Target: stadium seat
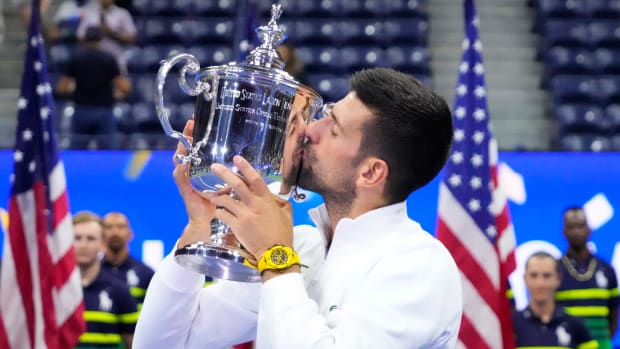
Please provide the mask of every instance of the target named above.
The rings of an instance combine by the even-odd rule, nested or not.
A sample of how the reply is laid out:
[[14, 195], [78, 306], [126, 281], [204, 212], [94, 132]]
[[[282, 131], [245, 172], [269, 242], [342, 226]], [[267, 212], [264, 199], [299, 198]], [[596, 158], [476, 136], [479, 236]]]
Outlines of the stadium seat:
[[193, 115], [195, 108], [195, 102], [188, 102], [177, 105], [175, 114], [171, 115], [170, 119], [172, 127], [176, 130], [180, 131], [184, 128], [185, 124]]
[[175, 17], [185, 16], [189, 12], [190, 8], [190, 0], [177, 0], [173, 1], [167, 0], [151, 0], [150, 7], [150, 14], [156, 16], [162, 16]]
[[130, 134], [135, 131], [135, 126], [133, 118], [132, 109], [131, 104], [122, 102], [124, 103], [116, 103], [113, 110], [114, 116], [117, 121], [117, 127], [119, 132], [124, 135]]
[[[166, 105], [171, 104], [175, 104], [194, 101], [196, 97], [188, 94], [183, 91], [180, 87], [178, 83], [178, 77], [179, 79], [178, 71], [173, 71], [167, 75], [166, 82], [164, 88], [164, 100]], [[187, 79], [189, 80], [193, 79], [193, 76], [188, 76]]]
[[594, 55], [595, 65], [599, 73], [606, 74], [620, 74], [620, 49], [614, 49], [600, 48], [594, 51]]
[[543, 35], [544, 49], [555, 46], [586, 47], [588, 47], [590, 40], [588, 27], [585, 21], [581, 20], [547, 20], [544, 24], [542, 35]]
[[[220, 17], [216, 18], [203, 18], [193, 22], [194, 23], [191, 29], [196, 33], [200, 33], [199, 39], [201, 39], [195, 43], [214, 44], [230, 44], [234, 38], [234, 21], [225, 17]], [[200, 26], [204, 26], [208, 29], [206, 35], [202, 35], [202, 30], [199, 29]]]
[[620, 103], [620, 76], [614, 75], [607, 75], [599, 77], [596, 81], [596, 96], [600, 105], [605, 106], [616, 103]]
[[[291, 16], [302, 19], [308, 17], [333, 17], [338, 15], [340, 11], [340, 5], [339, 1], [333, 0], [317, 0], [313, 1], [288, 1], [288, 3], [297, 3], [288, 6], [295, 6], [294, 9], [288, 10], [284, 7], [284, 13], [288, 13]], [[269, 16], [269, 10], [267, 10], [265, 15]]]
[[315, 89], [323, 98], [325, 102], [334, 102], [342, 98], [347, 94], [349, 89], [348, 76], [344, 76], [332, 74], [307, 74], [308, 85], [312, 88]]
[[605, 108], [605, 112], [606, 118], [609, 122], [609, 132], [615, 134], [620, 135], [620, 104], [611, 104]]
[[229, 64], [228, 63], [234, 60], [232, 47], [225, 45], [198, 45], [194, 46], [188, 48], [187, 52], [193, 55], [197, 58], [200, 63], [201, 67]]
[[423, 19], [394, 19], [392, 20], [386, 20], [383, 24], [382, 36], [384, 40], [385, 45], [406, 44], [414, 44], [422, 46], [427, 46], [428, 30], [428, 22]]
[[155, 84], [155, 76], [151, 74], [145, 74], [143, 75], [134, 75], [130, 77], [132, 85], [132, 90], [131, 94], [127, 100], [133, 103], [145, 102], [153, 105], [153, 96]]
[[[161, 132], [163, 135], [163, 130], [160, 122], [156, 114], [155, 108], [153, 103], [134, 103], [132, 106], [132, 113], [134, 121], [135, 128], [135, 132], [141, 132], [139, 133], [150, 132]], [[172, 104], [171, 104], [166, 107], [170, 108], [174, 108]], [[171, 114], [174, 110], [170, 109]]]
[[585, 134], [589, 133], [594, 134], [606, 134], [609, 132], [610, 124], [602, 109], [597, 106], [588, 104], [562, 104], [555, 107], [555, 115], [559, 130], [563, 134], [572, 134], [576, 133]]
[[554, 77], [550, 81], [550, 93], [555, 103], [590, 103], [595, 104], [596, 100], [594, 96], [596, 92], [596, 83], [593, 78], [586, 76], [575, 76], [559, 75]]
[[352, 47], [343, 47], [340, 51], [339, 60], [337, 63], [343, 73], [352, 73], [361, 69], [376, 66], [383, 66], [387, 63], [384, 57], [384, 51], [382, 48], [375, 46], [364, 46], [362, 47], [354, 46]]
[[585, 0], [539, 0], [537, 6], [537, 12], [543, 19], [562, 18], [581, 18], [585, 12]]
[[615, 135], [610, 138], [611, 146], [611, 150], [616, 151], [620, 151], [620, 134], [616, 135]]
[[335, 45], [338, 41], [338, 22], [331, 20], [325, 20], [309, 19], [307, 20], [302, 20], [295, 22], [295, 26], [294, 30], [295, 34], [295, 41], [307, 45], [313, 44], [320, 45]]
[[383, 5], [385, 8], [385, 15], [389, 17], [394, 17], [423, 18], [427, 18], [427, 13], [425, 7], [425, 0], [383, 0]]
[[142, 48], [137, 46], [129, 48], [125, 51], [125, 56], [127, 64], [128, 72], [131, 74], [139, 74], [144, 73], [148, 71], [142, 59]]
[[386, 49], [384, 57], [388, 66], [404, 72], [416, 74], [420, 73], [426, 75], [430, 75], [430, 55], [427, 48], [423, 47], [419, 47], [393, 46]]
[[179, 29], [182, 24], [182, 18], [151, 17], [148, 19], [144, 20], [142, 31], [139, 31], [140, 35], [140, 42], [143, 44], [155, 44], [159, 45], [164, 44], [182, 44], [186, 35], [183, 33], [179, 33]]
[[592, 53], [588, 49], [580, 48], [554, 47], [546, 51], [545, 60], [548, 78], [550, 78], [559, 74], [582, 74], [595, 73], [596, 67]]
[[358, 17], [371, 18], [373, 17], [378, 18], [383, 18], [386, 13], [386, 9], [385, 2], [381, 0], [339, 0], [340, 10], [340, 16], [347, 18]]
[[351, 45], [366, 45], [379, 44], [381, 41], [381, 33], [383, 29], [383, 23], [375, 20], [344, 20], [339, 23], [337, 33], [337, 39], [340, 44]]
[[221, 16], [226, 17], [230, 17], [234, 15], [236, 10], [238, 7], [237, 0], [214, 1], [196, 0], [190, 0], [191, 4], [190, 6], [193, 14], [197, 16], [213, 16], [217, 17]]
[[296, 48], [299, 59], [303, 62], [307, 73], [320, 73], [337, 72], [338, 68], [337, 63], [339, 60], [340, 55], [339, 50], [333, 47], [325, 46], [300, 46]]
[[597, 48], [604, 47], [620, 47], [620, 21], [616, 20], [611, 20], [607, 21], [595, 21], [590, 23], [590, 41], [592, 46]]
[[128, 69], [130, 73], [150, 73], [155, 72], [159, 69], [161, 60], [162, 60], [172, 55], [184, 52], [184, 48], [179, 45], [151, 45], [141, 48], [143, 49], [135, 48], [129, 51], [127, 63], [128, 61]]
[[560, 146], [563, 150], [574, 151], [592, 151], [594, 152], [607, 151], [611, 150], [611, 142], [609, 138], [605, 136], [588, 134], [567, 134], [560, 137]]
[[132, 3], [132, 14], [137, 18], [149, 15], [151, 14], [151, 0], [133, 0]]
[[585, 11], [588, 16], [595, 18], [600, 18], [615, 19], [620, 18], [620, 0], [587, 0], [585, 4]]

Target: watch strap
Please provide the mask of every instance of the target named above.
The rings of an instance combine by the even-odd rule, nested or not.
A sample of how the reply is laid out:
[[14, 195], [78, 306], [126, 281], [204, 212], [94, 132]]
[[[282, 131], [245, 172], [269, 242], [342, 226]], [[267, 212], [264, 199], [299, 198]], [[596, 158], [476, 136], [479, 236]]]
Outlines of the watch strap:
[[271, 270], [280, 271], [288, 268], [294, 265], [299, 265], [301, 264], [299, 256], [292, 248], [284, 245], [275, 245], [270, 248], [259, 258], [257, 266], [258, 270], [261, 274], [266, 270]]

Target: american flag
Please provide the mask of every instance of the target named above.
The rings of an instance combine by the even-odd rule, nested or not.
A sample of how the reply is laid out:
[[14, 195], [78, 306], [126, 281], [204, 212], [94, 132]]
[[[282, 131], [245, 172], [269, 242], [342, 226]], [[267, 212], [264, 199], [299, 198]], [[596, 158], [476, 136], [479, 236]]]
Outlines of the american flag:
[[29, 30], [21, 92], [18, 102], [18, 122], [14, 155], [14, 172], [11, 178], [12, 185], [9, 206], [9, 229], [5, 234], [0, 282], [0, 347], [18, 349], [34, 348], [61, 349], [73, 347], [84, 330], [82, 292], [79, 270], [76, 266], [73, 248], [73, 233], [63, 164], [60, 160], [57, 148], [52, 90], [48, 81], [43, 39], [39, 30], [39, 0], [34, 0], [32, 6], [32, 16]]
[[505, 293], [508, 276], [515, 268], [515, 239], [506, 198], [498, 191], [497, 160], [497, 144], [491, 133], [487, 108], [484, 68], [482, 62], [482, 47], [478, 32], [478, 21], [473, 0], [464, 0], [466, 36], [462, 45], [462, 61], [459, 66], [459, 74], [454, 105], [454, 141], [450, 157], [445, 169], [444, 178], [440, 185], [437, 232], [437, 236], [451, 252], [460, 270], [463, 288], [464, 307], [458, 344], [458, 348], [485, 349], [514, 348], [510, 309]]

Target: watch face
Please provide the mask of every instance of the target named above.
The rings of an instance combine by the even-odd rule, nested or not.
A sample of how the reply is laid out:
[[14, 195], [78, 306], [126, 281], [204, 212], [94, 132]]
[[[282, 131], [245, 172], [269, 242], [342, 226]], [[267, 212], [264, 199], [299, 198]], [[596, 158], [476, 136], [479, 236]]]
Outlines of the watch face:
[[277, 266], [285, 265], [288, 261], [288, 255], [284, 249], [276, 249], [272, 251], [270, 258], [272, 263]]

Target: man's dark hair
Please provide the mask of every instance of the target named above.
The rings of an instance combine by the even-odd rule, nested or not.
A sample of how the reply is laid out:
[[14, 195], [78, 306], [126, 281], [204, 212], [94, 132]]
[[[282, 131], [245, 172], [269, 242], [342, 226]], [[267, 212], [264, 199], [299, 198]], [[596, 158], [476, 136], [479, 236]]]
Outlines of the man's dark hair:
[[576, 205], [572, 205], [567, 207], [563, 210], [562, 218], [563, 217], [565, 217], [568, 212], [573, 211], [584, 211], [584, 208], [580, 206]]
[[360, 151], [360, 156], [377, 156], [388, 163], [389, 171], [384, 195], [390, 204], [405, 200], [410, 193], [427, 184], [436, 176], [447, 160], [449, 154], [453, 133], [451, 112], [444, 99], [423, 85], [414, 77], [386, 68], [376, 68], [359, 71], [351, 78], [351, 88], [357, 96], [376, 116], [364, 125]]

